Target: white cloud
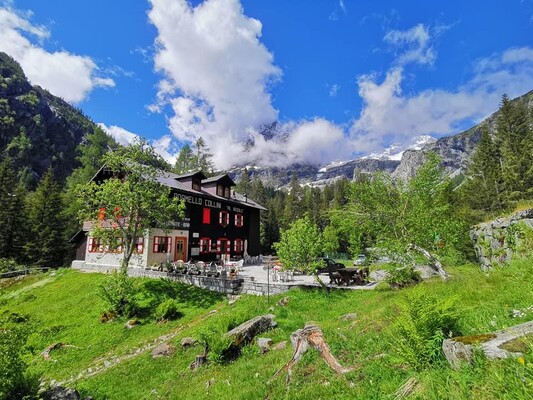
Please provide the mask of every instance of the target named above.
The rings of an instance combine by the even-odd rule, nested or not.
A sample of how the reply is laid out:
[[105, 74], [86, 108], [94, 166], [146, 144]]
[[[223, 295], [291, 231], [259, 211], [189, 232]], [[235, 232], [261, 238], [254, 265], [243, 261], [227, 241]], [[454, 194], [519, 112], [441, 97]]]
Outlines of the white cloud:
[[[175, 163], [178, 150], [173, 138], [169, 135], [166, 135], [158, 139], [150, 141], [156, 152], [172, 165]], [[114, 125], [108, 126], [103, 123], [96, 124], [112, 137], [120, 144], [124, 146], [127, 146], [140, 138], [140, 135], [127, 130], [119, 126]]]
[[[221, 166], [226, 162], [222, 154], [226, 152], [229, 144], [238, 143], [246, 139], [248, 130], [277, 120], [278, 112], [272, 107], [269, 84], [281, 77], [281, 70], [273, 64], [273, 56], [260, 41], [262, 26], [258, 20], [245, 16], [239, 0], [208, 0], [193, 8], [186, 0], [151, 0], [152, 8], [149, 12], [150, 21], [157, 27], [155, 63], [156, 69], [164, 74], [159, 86], [158, 103], [150, 108], [157, 112], [166, 101], [171, 105], [174, 115], [170, 120], [170, 126], [173, 133], [178, 139], [193, 139], [202, 136], [210, 146]], [[222, 135], [226, 140], [219, 140]]]
[[526, 61], [533, 62], [533, 49], [528, 47], [522, 47], [520, 48], [514, 48], [506, 50], [502, 56], [502, 63], [517, 63]]
[[347, 11], [346, 8], [345, 4], [343, 0], [339, 0], [339, 6], [342, 11], [346, 14]]
[[172, 165], [175, 164], [177, 156], [177, 150], [176, 145], [173, 139], [170, 135], [166, 135], [158, 139], [153, 141], [152, 144], [156, 152], [161, 155], [164, 159]]
[[328, 85], [329, 89], [329, 96], [332, 97], [336, 97], [341, 87], [339, 84], [335, 84], [331, 85]]
[[[25, 13], [13, 9], [9, 5], [0, 9], [0, 51], [4, 51], [19, 62], [30, 81], [47, 89], [54, 94], [61, 97], [67, 101], [76, 103], [85, 99], [95, 87], [115, 87], [115, 82], [111, 79], [98, 76], [98, 67], [90, 57], [76, 55], [65, 51], [49, 52], [40, 46], [41, 42], [50, 37], [50, 33], [45, 27], [32, 24], [30, 20], [32, 15], [30, 11]], [[29, 38], [34, 38], [39, 44], [32, 43]]]
[[[309, 121], [302, 121], [298, 123], [289, 122], [279, 130], [288, 134], [268, 140], [256, 132], [251, 132], [250, 137], [254, 143], [246, 156], [250, 160], [258, 161], [258, 165], [275, 166], [284, 166], [296, 163], [305, 163], [322, 164], [333, 160], [344, 159], [351, 156], [353, 150], [347, 144], [343, 129], [329, 121], [322, 118], [316, 118]], [[234, 163], [242, 160], [236, 159]]]
[[431, 65], [434, 63], [436, 56], [431, 44], [431, 39], [429, 29], [422, 24], [418, 24], [409, 29], [404, 31], [398, 30], [392, 30], [387, 33], [384, 38], [384, 41], [392, 45], [400, 51], [397, 61], [401, 66], [411, 62]]
[[359, 93], [364, 102], [364, 106], [358, 119], [354, 121], [350, 131], [351, 142], [357, 151], [365, 153], [382, 149], [392, 142], [404, 143], [414, 136], [425, 135], [440, 136], [458, 131], [463, 124], [480, 121], [496, 110], [502, 94], [506, 93], [512, 98], [520, 95], [533, 86], [533, 61], [528, 56], [533, 49], [529, 48], [507, 50], [501, 54], [477, 61], [473, 68], [474, 75], [463, 85], [454, 90], [428, 89], [415, 93], [403, 94], [402, 85], [405, 73], [403, 67], [392, 67], [380, 83], [378, 75], [363, 75], [358, 78]]
[[131, 143], [138, 139], [139, 139], [139, 135], [138, 135], [123, 128], [115, 125], [108, 126], [103, 123], [96, 124], [105, 131], [117, 141], [120, 145], [126, 146]]

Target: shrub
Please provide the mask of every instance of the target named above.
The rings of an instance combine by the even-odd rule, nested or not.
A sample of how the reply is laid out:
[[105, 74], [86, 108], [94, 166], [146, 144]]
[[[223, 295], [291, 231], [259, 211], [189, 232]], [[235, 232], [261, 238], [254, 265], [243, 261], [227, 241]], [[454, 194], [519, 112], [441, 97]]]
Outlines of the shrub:
[[159, 321], [167, 320], [171, 320], [179, 318], [182, 314], [178, 310], [179, 305], [177, 301], [169, 298], [160, 303], [157, 307], [155, 311], [155, 318]]
[[113, 311], [119, 316], [131, 317], [136, 315], [140, 309], [135, 298], [139, 290], [134, 279], [129, 277], [125, 274], [114, 271], [99, 287], [99, 292], [98, 294], [103, 300], [107, 302], [111, 310]]
[[400, 358], [418, 370], [425, 369], [442, 358], [442, 343], [444, 338], [459, 335], [458, 325], [459, 317], [455, 308], [456, 298], [439, 298], [419, 290], [407, 297], [407, 301], [401, 306], [402, 312], [393, 325], [390, 334], [392, 345], [396, 350]]
[[11, 259], [4, 258], [0, 258], [0, 273], [15, 271], [25, 269], [26, 267], [17, 263], [15, 260]]
[[37, 398], [36, 394], [38, 387], [38, 380], [27, 373], [27, 366], [22, 357], [28, 334], [28, 329], [24, 322], [19, 323], [9, 319], [0, 320], [0, 400], [9, 399], [28, 399]]
[[203, 342], [208, 352], [207, 357], [210, 362], [216, 364], [221, 364], [230, 360], [233, 353], [233, 340], [230, 338], [221, 330], [216, 329], [211, 331], [204, 331], [199, 334], [200, 341]]
[[420, 273], [414, 270], [415, 269], [411, 266], [400, 268], [393, 268], [389, 271], [389, 275], [385, 281], [393, 288], [401, 288], [413, 285], [419, 283], [422, 279]]

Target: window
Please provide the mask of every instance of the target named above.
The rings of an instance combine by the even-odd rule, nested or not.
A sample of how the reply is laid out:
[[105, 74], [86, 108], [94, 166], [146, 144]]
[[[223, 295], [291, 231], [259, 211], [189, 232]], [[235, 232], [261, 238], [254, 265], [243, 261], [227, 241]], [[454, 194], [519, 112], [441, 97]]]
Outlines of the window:
[[200, 253], [209, 253], [211, 249], [211, 239], [209, 238], [200, 238]]
[[192, 189], [197, 191], [201, 191], [201, 181], [197, 179], [193, 179], [192, 182]]
[[221, 185], [217, 185], [217, 192], [216, 192], [218, 196], [223, 197], [224, 195], [224, 187]]
[[138, 254], [142, 254], [144, 250], [144, 237], [141, 236], [136, 238], [134, 246], [134, 252]]
[[104, 247], [101, 240], [93, 237], [89, 237], [88, 240], [88, 251], [91, 252], [103, 252], [104, 248]]
[[243, 250], [243, 243], [242, 239], [235, 239], [234, 242], [234, 252], [237, 253], [241, 253]]
[[112, 238], [108, 246], [106, 246], [105, 251], [114, 252], [114, 253], [118, 253], [122, 252], [123, 248], [123, 237], [114, 237], [116, 238]]
[[203, 220], [203, 224], [210, 224], [210, 221], [211, 211], [209, 208], [205, 207], [204, 209], [203, 207], [203, 217], [202, 222]]
[[235, 214], [235, 226], [238, 227], [242, 227], [243, 225], [243, 215], [239, 213]]
[[226, 238], [221, 238], [217, 240], [217, 253], [229, 254], [231, 250], [230, 241]]
[[153, 251], [155, 253], [170, 253], [172, 248], [172, 241], [171, 237], [159, 236], [155, 236], [154, 238]]
[[229, 223], [229, 213], [226, 211], [220, 211], [219, 216], [219, 221], [220, 225], [225, 226], [227, 226]]
[[230, 198], [230, 187], [225, 187], [224, 192], [224, 197], [229, 198]]

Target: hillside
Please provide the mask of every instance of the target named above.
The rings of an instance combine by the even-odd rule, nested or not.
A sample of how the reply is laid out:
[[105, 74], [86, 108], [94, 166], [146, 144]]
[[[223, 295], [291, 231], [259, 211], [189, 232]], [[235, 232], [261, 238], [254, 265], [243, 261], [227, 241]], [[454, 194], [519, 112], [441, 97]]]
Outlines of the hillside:
[[[231, 305], [219, 295], [163, 280], [140, 279], [146, 313], [134, 329], [124, 329], [125, 319], [102, 323], [98, 320], [104, 308], [104, 302], [96, 296], [96, 289], [105, 277], [100, 274], [86, 274], [71, 270], [61, 270], [8, 283], [4, 280], [0, 298], [0, 316], [16, 315], [19, 322], [27, 320], [32, 329], [27, 348], [26, 362], [47, 382], [54, 380], [76, 388], [85, 396], [92, 396], [96, 399], [196, 399], [205, 398], [228, 399], [307, 399], [312, 398], [359, 399], [405, 398], [398, 394], [401, 387], [410, 380], [414, 399], [491, 399], [495, 398], [524, 399], [533, 396], [533, 352], [529, 351], [522, 363], [514, 359], [488, 362], [478, 356], [473, 365], [454, 372], [442, 358], [428, 369], [417, 370], [409, 366], [398, 352], [392, 327], [397, 319], [405, 316], [408, 299], [417, 294], [431, 294], [440, 299], [456, 299], [462, 334], [479, 334], [510, 326], [533, 319], [533, 281], [529, 278], [533, 272], [533, 263], [529, 260], [512, 263], [510, 267], [485, 273], [471, 265], [449, 268], [452, 278], [447, 282], [432, 279], [416, 287], [401, 290], [341, 291], [292, 290], [287, 295], [289, 299], [287, 306], [276, 305], [280, 297], [243, 296]], [[228, 329], [251, 318], [269, 312], [275, 315], [279, 327], [260, 336], [271, 338], [275, 344], [288, 340], [292, 332], [311, 322], [321, 327], [333, 353], [344, 366], [356, 366], [355, 371], [339, 376], [331, 371], [314, 350], [310, 350], [294, 368], [290, 384], [286, 385], [284, 376], [267, 383], [277, 371], [293, 356], [291, 346], [261, 354], [256, 344], [246, 345], [237, 361], [220, 364], [214, 363], [193, 373], [188, 366], [203, 349], [200, 345], [182, 349], [180, 342], [183, 337], [219, 337]], [[176, 321], [157, 323], [148, 313], [167, 296], [177, 298], [182, 316]], [[164, 341], [176, 347], [176, 353], [169, 357], [151, 358], [150, 351]], [[40, 353], [48, 346], [59, 342], [68, 345], [50, 352], [50, 360], [45, 360]], [[341, 319], [346, 313], [356, 313], [355, 319]], [[516, 316], [514, 310], [524, 310]]]
[[79, 165], [76, 159], [76, 149], [87, 133], [92, 132], [97, 126], [79, 110], [40, 87], [31, 85], [20, 66], [14, 59], [4, 53], [0, 52], [0, 153], [2, 157], [7, 154], [15, 160], [17, 168], [25, 181], [31, 186], [35, 184], [47, 169], [52, 167], [56, 178], [62, 181]]

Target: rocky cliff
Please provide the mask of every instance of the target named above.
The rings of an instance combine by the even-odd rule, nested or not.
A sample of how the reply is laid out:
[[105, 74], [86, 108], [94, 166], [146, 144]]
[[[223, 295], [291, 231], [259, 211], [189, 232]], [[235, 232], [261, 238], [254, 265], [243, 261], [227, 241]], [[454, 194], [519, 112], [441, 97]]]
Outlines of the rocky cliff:
[[76, 149], [87, 133], [92, 132], [97, 126], [78, 110], [66, 102], [41, 88], [30, 84], [19, 64], [7, 54], [0, 52], [0, 156], [10, 156], [14, 161], [19, 173], [29, 186], [34, 185], [46, 170], [51, 167], [54, 171], [56, 178], [62, 180], [66, 178], [78, 164], [76, 158]]
[[[405, 180], [412, 178], [415, 174], [418, 168], [422, 165], [426, 158], [426, 154], [431, 151], [436, 152], [442, 159], [442, 164], [445, 168], [447, 174], [452, 177], [456, 176], [463, 173], [467, 170], [470, 159], [475, 150], [480, 138], [483, 127], [487, 127], [490, 132], [494, 133], [499, 112], [497, 111], [491, 115], [479, 124], [465, 131], [455, 135], [441, 138], [433, 143], [429, 143], [419, 150], [408, 150], [404, 152], [400, 163], [392, 176]], [[533, 90], [526, 94], [513, 100], [515, 102], [525, 102], [531, 111], [533, 108]]]

